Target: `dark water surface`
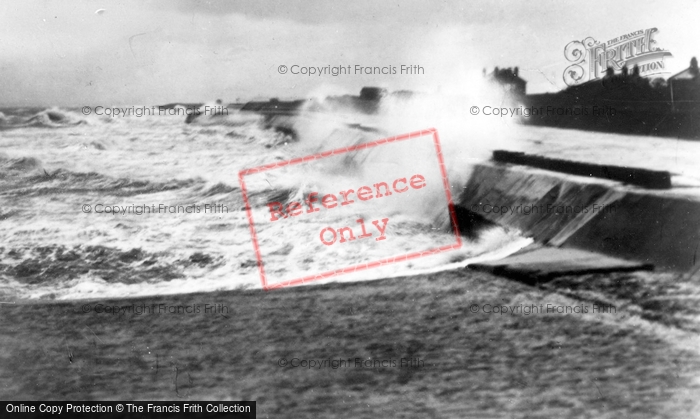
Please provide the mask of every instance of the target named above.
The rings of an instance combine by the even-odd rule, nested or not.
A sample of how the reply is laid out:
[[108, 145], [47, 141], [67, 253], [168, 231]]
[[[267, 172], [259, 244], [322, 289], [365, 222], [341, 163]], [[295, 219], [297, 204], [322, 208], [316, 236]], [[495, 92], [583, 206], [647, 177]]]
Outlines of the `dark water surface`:
[[[588, 299], [566, 297], [555, 290], [534, 288], [482, 273], [460, 270], [421, 276], [270, 291], [238, 291], [99, 301], [21, 303], [0, 306], [0, 334], [2, 341], [0, 392], [1, 399], [72, 399], [257, 400], [259, 417], [560, 417], [690, 418], [698, 415], [700, 357], [696, 332], [661, 321], [645, 319], [635, 304], [604, 293]], [[282, 366], [282, 359], [299, 365], [304, 360], [316, 360], [314, 368]], [[511, 307], [509, 314], [489, 313], [493, 306]], [[168, 313], [177, 306], [192, 307], [190, 313]], [[156, 312], [135, 315], [154, 304]], [[525, 307], [542, 306], [546, 312], [535, 312]]]

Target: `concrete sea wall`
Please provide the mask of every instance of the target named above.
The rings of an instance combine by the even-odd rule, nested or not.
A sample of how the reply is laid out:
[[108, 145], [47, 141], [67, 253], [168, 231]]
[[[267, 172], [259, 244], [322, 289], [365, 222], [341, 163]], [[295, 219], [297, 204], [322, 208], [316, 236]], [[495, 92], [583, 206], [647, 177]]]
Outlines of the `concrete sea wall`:
[[691, 273], [698, 270], [697, 252], [700, 241], [700, 199], [691, 195], [685, 195], [674, 189], [663, 191], [642, 189], [611, 181], [594, 179], [521, 166], [488, 162], [475, 166], [470, 178], [456, 202], [462, 208], [478, 214], [495, 223], [518, 229], [538, 242], [559, 247], [581, 249], [654, 265], [672, 271]]

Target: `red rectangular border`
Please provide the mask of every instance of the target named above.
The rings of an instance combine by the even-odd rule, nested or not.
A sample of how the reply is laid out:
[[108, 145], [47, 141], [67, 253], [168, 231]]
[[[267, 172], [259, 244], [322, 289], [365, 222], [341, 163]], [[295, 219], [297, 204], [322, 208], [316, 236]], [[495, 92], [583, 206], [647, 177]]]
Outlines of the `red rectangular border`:
[[[462, 244], [458, 226], [445, 165], [438, 134], [436, 128], [433, 128], [386, 138], [370, 142], [324, 152], [280, 162], [277, 162], [240, 171], [238, 176], [245, 204], [251, 234], [263, 288], [267, 290], [276, 289], [322, 279], [345, 273], [355, 272], [380, 266], [386, 264], [410, 260], [429, 255], [460, 248]], [[253, 220], [253, 216], [244, 179], [244, 176], [277, 168], [316, 160], [322, 158], [359, 150], [375, 147], [384, 144], [402, 141], [423, 136], [432, 134], [445, 190], [453, 231], [456, 237], [456, 243], [432, 249], [360, 264], [291, 280], [287, 282], [268, 286]]]

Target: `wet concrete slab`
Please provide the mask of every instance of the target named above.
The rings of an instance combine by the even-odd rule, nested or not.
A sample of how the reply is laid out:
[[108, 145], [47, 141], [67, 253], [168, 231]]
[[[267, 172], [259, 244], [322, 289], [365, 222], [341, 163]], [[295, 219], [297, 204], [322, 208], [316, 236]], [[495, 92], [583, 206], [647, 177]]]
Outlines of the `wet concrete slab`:
[[504, 259], [488, 262], [469, 265], [472, 270], [489, 272], [500, 276], [504, 276], [531, 285], [548, 282], [557, 277], [568, 275], [581, 275], [597, 273], [624, 272], [643, 270], [653, 270], [654, 266], [650, 264], [622, 259], [584, 250], [565, 248], [535, 246], [526, 248], [519, 252]]
[[457, 196], [457, 206], [475, 213], [489, 221], [502, 226], [516, 229], [539, 244], [568, 249], [579, 249], [625, 260], [634, 260], [652, 264], [658, 268], [681, 273], [698, 272], [697, 248], [700, 241], [700, 192], [692, 188], [674, 187], [666, 190], [648, 189], [609, 180], [578, 176], [519, 165], [502, 164], [490, 162], [475, 165], [468, 181]]
[[496, 162], [529, 166], [557, 172], [587, 177], [592, 177], [617, 181], [650, 189], [668, 189], [672, 188], [671, 179], [671, 173], [667, 171], [650, 170], [636, 167], [609, 165], [576, 161], [547, 157], [504, 150], [494, 150], [492, 160]]

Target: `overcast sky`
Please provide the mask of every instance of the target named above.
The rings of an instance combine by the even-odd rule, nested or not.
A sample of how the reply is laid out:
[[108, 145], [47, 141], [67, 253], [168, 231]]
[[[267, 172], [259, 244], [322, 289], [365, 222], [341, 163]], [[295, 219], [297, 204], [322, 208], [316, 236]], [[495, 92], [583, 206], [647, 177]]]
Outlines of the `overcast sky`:
[[[591, 36], [602, 42], [641, 29], [657, 27], [656, 45], [671, 52], [674, 57], [666, 60], [671, 74], [684, 69], [693, 55], [700, 55], [700, 0], [663, 1], [501, 1], [497, 0], [459, 1], [423, 1], [235, 0], [106, 1], [8, 0], [0, 1], [0, 106], [33, 105], [83, 106], [88, 105], [156, 104], [177, 101], [246, 100], [257, 96], [291, 98], [332, 91], [358, 92], [365, 85], [385, 86], [391, 90], [406, 89], [460, 93], [485, 68], [519, 66], [530, 94], [563, 89], [562, 72], [568, 64], [562, 52], [567, 43]], [[338, 76], [311, 77], [278, 73], [279, 65], [298, 66], [352, 65], [379, 66], [421, 65], [424, 75]]]

